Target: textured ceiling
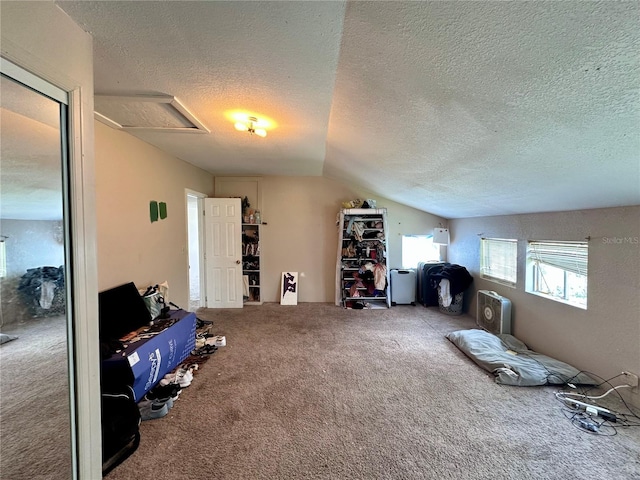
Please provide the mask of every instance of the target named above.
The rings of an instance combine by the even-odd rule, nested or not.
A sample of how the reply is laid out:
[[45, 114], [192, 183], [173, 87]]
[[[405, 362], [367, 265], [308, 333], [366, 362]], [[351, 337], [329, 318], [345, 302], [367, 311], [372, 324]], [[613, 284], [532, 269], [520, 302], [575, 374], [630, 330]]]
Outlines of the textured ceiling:
[[[142, 132], [134, 134], [178, 157], [218, 175], [324, 175], [362, 186], [389, 199], [449, 218], [604, 207], [640, 204], [640, 2], [332, 2], [128, 2], [60, 1], [56, 3], [94, 37], [96, 94], [160, 94], [176, 96], [212, 132], [208, 134]], [[264, 139], [236, 131], [227, 115], [237, 109], [271, 118], [277, 124]]]
[[[207, 135], [143, 132], [137, 136], [184, 160], [218, 174], [322, 175], [329, 118], [340, 45], [345, 5], [339, 2], [104, 2], [56, 2], [94, 37], [95, 94], [168, 94], [176, 97], [212, 132]], [[273, 119], [278, 125], [265, 139], [238, 132], [225, 114], [238, 109]]]

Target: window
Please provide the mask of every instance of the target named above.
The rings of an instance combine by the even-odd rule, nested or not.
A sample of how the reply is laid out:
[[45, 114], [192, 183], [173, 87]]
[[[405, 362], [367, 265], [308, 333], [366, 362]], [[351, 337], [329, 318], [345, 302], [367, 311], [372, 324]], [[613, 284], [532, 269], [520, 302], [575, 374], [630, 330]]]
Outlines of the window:
[[559, 242], [529, 241], [527, 252], [527, 274], [526, 291], [535, 294], [585, 309], [587, 308], [587, 280], [588, 246], [586, 242]]
[[517, 240], [511, 239], [497, 239], [481, 238], [480, 277], [486, 279], [515, 288], [517, 279]]
[[440, 249], [439, 245], [433, 243], [433, 239], [432, 235], [403, 235], [402, 240], [402, 268], [417, 268], [419, 262], [440, 261]]

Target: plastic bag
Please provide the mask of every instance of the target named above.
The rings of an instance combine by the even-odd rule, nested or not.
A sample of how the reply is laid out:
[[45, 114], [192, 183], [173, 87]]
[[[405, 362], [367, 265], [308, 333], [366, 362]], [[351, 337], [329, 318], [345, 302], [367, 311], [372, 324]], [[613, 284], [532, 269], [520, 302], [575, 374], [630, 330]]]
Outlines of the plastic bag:
[[168, 286], [165, 281], [162, 285], [149, 286], [141, 295], [145, 304], [151, 315], [151, 319], [155, 319], [162, 314], [168, 300], [163, 292], [164, 289], [168, 294]]

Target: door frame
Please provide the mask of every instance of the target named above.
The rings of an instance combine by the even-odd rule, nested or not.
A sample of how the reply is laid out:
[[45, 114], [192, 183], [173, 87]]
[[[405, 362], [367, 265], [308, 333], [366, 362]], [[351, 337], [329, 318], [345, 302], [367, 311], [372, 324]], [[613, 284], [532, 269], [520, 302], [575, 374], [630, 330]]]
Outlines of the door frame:
[[96, 228], [93, 98], [93, 53], [91, 36], [85, 32], [52, 2], [6, 2], [2, 7], [1, 54], [3, 58], [61, 89], [69, 93], [68, 119], [70, 214], [73, 261], [73, 291], [75, 363], [77, 446], [77, 462], [74, 478], [102, 478], [101, 428], [100, 399], [100, 364], [98, 312], [97, 227]]
[[[82, 153], [86, 148], [83, 132], [83, 106], [80, 88], [67, 89], [60, 83], [35, 75], [18, 64], [3, 56], [0, 60], [0, 72], [24, 85], [59, 102], [66, 118], [60, 124], [62, 148], [64, 230], [65, 234], [65, 274], [66, 280], [69, 385], [72, 479], [85, 478], [85, 472], [95, 472], [102, 461], [100, 444], [102, 439], [92, 432], [101, 425], [100, 414], [93, 406], [100, 397], [98, 349], [92, 346], [98, 343], [97, 306], [97, 271], [95, 260], [95, 225], [87, 221], [86, 211], [93, 205], [93, 198], [85, 196], [93, 184], [93, 177], [88, 184], [87, 171], [92, 172], [85, 163]], [[93, 322], [86, 321], [92, 318], [97, 321]]]
[[204, 223], [203, 219], [204, 213], [204, 200], [208, 195], [185, 187], [185, 206], [186, 212], [185, 216], [186, 220], [187, 250], [186, 260], [188, 291], [190, 296], [191, 285], [189, 239], [189, 230], [191, 219], [189, 215], [189, 197], [195, 197], [197, 200], [197, 209], [199, 213], [196, 220], [197, 224], [198, 246], [199, 289], [200, 289], [199, 307], [205, 307], [204, 296], [207, 286], [205, 273], [204, 248]]

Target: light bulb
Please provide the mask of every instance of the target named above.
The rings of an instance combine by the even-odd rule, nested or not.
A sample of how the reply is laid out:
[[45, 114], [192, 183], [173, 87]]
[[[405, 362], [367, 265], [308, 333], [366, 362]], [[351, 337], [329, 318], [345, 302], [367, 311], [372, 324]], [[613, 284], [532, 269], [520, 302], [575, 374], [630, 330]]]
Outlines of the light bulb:
[[249, 129], [249, 127], [244, 123], [240, 122], [236, 122], [235, 125], [234, 125], [237, 130], [242, 131], [248, 131]]
[[267, 133], [266, 130], [262, 129], [257, 129], [253, 132], [257, 135], [261, 137], [266, 137]]

